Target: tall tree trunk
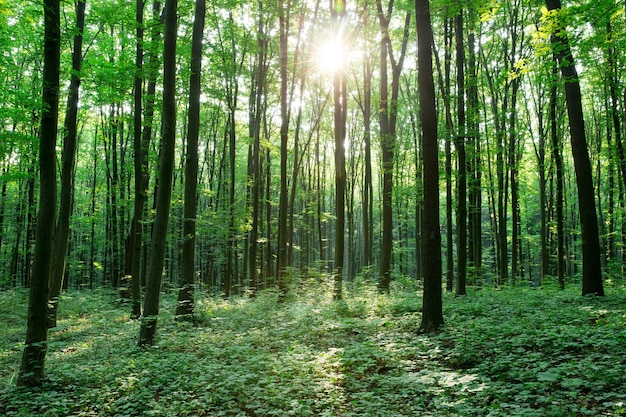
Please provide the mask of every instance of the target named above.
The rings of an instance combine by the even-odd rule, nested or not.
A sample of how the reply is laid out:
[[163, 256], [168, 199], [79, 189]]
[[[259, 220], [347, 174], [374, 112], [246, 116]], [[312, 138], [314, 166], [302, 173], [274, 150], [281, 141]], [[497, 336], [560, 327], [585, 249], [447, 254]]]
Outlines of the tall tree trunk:
[[[335, 148], [335, 206], [336, 210], [335, 239], [334, 289], [333, 296], [334, 300], [341, 300], [345, 249], [345, 205], [346, 185], [345, 148], [347, 103], [346, 78], [344, 69], [340, 66], [333, 73], [334, 130]], [[341, 0], [330, 0], [334, 42], [342, 47], [346, 47], [345, 43], [343, 26], [347, 15], [345, 2]], [[345, 57], [338, 57], [338, 59], [345, 59]]]
[[[406, 14], [405, 25], [399, 59], [395, 58], [389, 34], [389, 25], [393, 9], [393, 0], [389, 1], [386, 13], [383, 9], [381, 0], [376, 1], [381, 34], [380, 69], [380, 95], [379, 118], [382, 153], [381, 167], [383, 174], [382, 197], [382, 234], [379, 277], [379, 291], [388, 292], [390, 287], [393, 255], [393, 173], [395, 161], [396, 135], [396, 129], [398, 109], [398, 102], [400, 78], [408, 40], [408, 31], [410, 20], [410, 14]], [[388, 75], [388, 57], [390, 62], [392, 78], [391, 83], [391, 95], [389, 90]]]
[[560, 289], [565, 289], [566, 258], [565, 243], [564, 194], [564, 166], [561, 152], [562, 142], [558, 134], [557, 115], [557, 76], [558, 70], [556, 60], [554, 56], [555, 61], [553, 66], [552, 79], [552, 84], [550, 92], [550, 116], [551, 128], [550, 132], [553, 156], [556, 174], [556, 196], [554, 204], [555, 206], [557, 229], [557, 275]]
[[368, 52], [364, 58], [363, 77], [363, 103], [362, 107], [363, 119], [364, 145], [364, 170], [362, 200], [363, 245], [363, 266], [370, 267], [373, 263], [373, 195], [372, 172], [371, 139], [371, 101], [372, 89], [371, 84], [373, 71], [370, 62]]
[[280, 61], [280, 113], [281, 117], [280, 134], [280, 190], [278, 224], [278, 239], [277, 280], [279, 290], [284, 294], [287, 290], [286, 284], [287, 260], [287, 235], [288, 201], [287, 167], [288, 145], [289, 118], [288, 105], [288, 76], [287, 72], [288, 68], [288, 47], [290, 0], [285, 5], [285, 0], [280, 0], [279, 5]]
[[60, 74], [60, 0], [44, 0], [44, 20], [45, 24], [42, 109], [39, 148], [40, 187], [39, 196], [39, 210], [37, 224], [34, 260], [31, 272], [31, 281], [28, 308], [26, 337], [17, 384], [21, 386], [37, 386], [42, 384], [44, 376], [44, 365], [47, 348], [47, 315], [48, 285], [50, 281], [57, 198], [56, 157], [56, 140], [58, 125], [59, 84]]
[[520, 274], [520, 259], [521, 243], [521, 225], [519, 199], [519, 188], [517, 176], [518, 174], [518, 164], [517, 155], [518, 141], [516, 128], [517, 114], [517, 99], [520, 83], [519, 75], [511, 81], [511, 103], [508, 130], [509, 128], [509, 177], [511, 193], [511, 238], [511, 284], [516, 286], [516, 281]]
[[463, 9], [461, 9], [455, 18], [456, 63], [457, 77], [457, 131], [455, 143], [457, 154], [457, 168], [458, 172], [457, 181], [457, 264], [456, 287], [456, 296], [466, 295], [467, 253], [467, 167], [465, 143], [466, 127], [465, 104], [465, 53], [463, 41], [464, 30], [463, 19]]
[[421, 328], [425, 333], [434, 333], [443, 326], [441, 269], [441, 237], [439, 223], [439, 159], [437, 137], [437, 114], [435, 100], [434, 82], [432, 68], [432, 50], [433, 36], [430, 15], [429, 0], [416, 0], [415, 5], [418, 42], [418, 85], [423, 142], [424, 181], [424, 208], [422, 232], [423, 236], [424, 266], [423, 310]]
[[198, 148], [200, 124], [200, 110], [202, 55], [202, 42], [205, 20], [206, 0], [196, 0], [192, 39], [190, 86], [189, 93], [189, 105], [186, 160], [185, 169], [185, 194], [184, 209], [182, 265], [179, 286], [178, 301], [175, 313], [177, 317], [188, 317], [194, 315], [195, 256], [196, 248], [196, 223], [198, 199], [197, 195], [198, 173]]
[[[583, 274], [582, 295], [592, 294], [600, 296], [604, 295], [602, 275], [601, 254], [591, 167], [587, 146], [581, 93], [578, 75], [567, 37], [562, 29], [563, 25], [559, 20], [552, 38], [555, 53], [561, 69], [561, 73], [565, 83], [566, 100], [575, 170], [579, 202], [582, 242]], [[561, 11], [561, 0], [546, 0], [547, 9]]]
[[145, 292], [144, 308], [139, 337], [139, 345], [144, 346], [153, 344], [157, 324], [162, 274], [164, 263], [172, 186], [172, 177], [174, 165], [176, 134], [176, 48], [177, 26], [177, 0], [167, 0], [165, 10], [164, 51], [163, 56], [163, 123], [159, 169], [159, 183], [156, 198], [156, 212], [152, 235], [152, 248]]
[[131, 318], [137, 318], [141, 316], [141, 293], [140, 276], [141, 252], [143, 237], [143, 215], [147, 194], [145, 178], [147, 174], [146, 164], [147, 160], [147, 150], [142, 147], [143, 78], [144, 30], [143, 24], [144, 0], [136, 0], [136, 48], [134, 88], [134, 122], [133, 126], [134, 134], [133, 140], [134, 158], [134, 184], [135, 188], [134, 207], [134, 215], [131, 225], [130, 235], [127, 240], [129, 242], [126, 260], [126, 268], [131, 276]]
[[82, 44], [85, 19], [85, 0], [77, 0], [75, 4], [77, 32], [74, 37], [72, 57], [72, 72], [64, 125], [61, 179], [61, 189], [59, 213], [54, 234], [54, 252], [52, 260], [52, 268], [49, 286], [49, 301], [48, 328], [56, 327], [58, 308], [58, 299], [61, 291], [66, 270], [70, 223], [70, 217], [73, 205], [74, 185], [74, 178], [77, 142], [77, 122], [81, 66], [82, 60]]
[[252, 221], [250, 233], [249, 258], [249, 290], [252, 297], [256, 295], [259, 285], [259, 264], [257, 259], [261, 209], [260, 202], [260, 196], [262, 192], [260, 150], [262, 112], [267, 70], [267, 53], [268, 43], [265, 37], [263, 14], [263, 3], [259, 0], [259, 13], [257, 35], [257, 43], [258, 47], [256, 67], [253, 76], [253, 83], [255, 87], [251, 95], [251, 121], [250, 131], [253, 142], [252, 158], [250, 162], [252, 204]]

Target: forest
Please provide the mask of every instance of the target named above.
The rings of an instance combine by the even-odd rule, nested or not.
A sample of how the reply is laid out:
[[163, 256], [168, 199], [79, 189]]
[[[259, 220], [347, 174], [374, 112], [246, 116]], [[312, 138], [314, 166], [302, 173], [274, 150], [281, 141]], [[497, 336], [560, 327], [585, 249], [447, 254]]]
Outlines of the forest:
[[623, 143], [626, 115], [626, 2], [611, 0], [275, 0], [151, 0], [44, 0], [0, 2], [0, 390], [0, 414], [10, 416], [445, 416], [617, 416], [626, 414], [626, 289], [626, 154]]

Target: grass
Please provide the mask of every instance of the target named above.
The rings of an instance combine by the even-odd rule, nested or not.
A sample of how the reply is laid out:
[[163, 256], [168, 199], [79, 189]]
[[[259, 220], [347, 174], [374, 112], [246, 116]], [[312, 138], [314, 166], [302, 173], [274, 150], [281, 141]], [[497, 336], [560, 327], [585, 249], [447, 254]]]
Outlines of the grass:
[[129, 307], [118, 305], [113, 294], [105, 291], [64, 293], [61, 301], [58, 328], [51, 331], [46, 367], [49, 380], [39, 389], [15, 388], [25, 328], [26, 291], [0, 292], [0, 416], [449, 416], [625, 416], [626, 388], [626, 290], [612, 288], [604, 299], [581, 297], [576, 289], [566, 291], [521, 289], [481, 290], [458, 299], [447, 295], [444, 301], [445, 330], [432, 338], [418, 334], [421, 300], [415, 293], [401, 290], [384, 297], [368, 286], [346, 291], [346, 301], [334, 304], [326, 290], [305, 291], [281, 304], [272, 292], [261, 294], [256, 300], [204, 298], [197, 301], [198, 318], [194, 323], [173, 321], [174, 294], [164, 294], [159, 322], [158, 345], [142, 351], [136, 347], [139, 323], [128, 319]]

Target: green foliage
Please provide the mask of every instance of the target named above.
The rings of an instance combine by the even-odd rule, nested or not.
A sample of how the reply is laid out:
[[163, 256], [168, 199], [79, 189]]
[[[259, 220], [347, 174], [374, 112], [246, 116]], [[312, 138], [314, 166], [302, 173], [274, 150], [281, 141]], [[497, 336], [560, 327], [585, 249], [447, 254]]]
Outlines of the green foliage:
[[127, 320], [126, 308], [115, 305], [113, 292], [70, 292], [63, 295], [59, 327], [51, 332], [47, 381], [41, 389], [27, 390], [14, 388], [24, 323], [26, 292], [20, 291], [0, 292], [0, 414], [8, 416], [340, 416], [412, 416], [416, 415], [475, 416], [623, 416], [626, 393], [624, 350], [626, 343], [626, 292], [614, 290], [606, 299], [581, 298], [577, 292], [521, 289], [502, 291], [485, 290], [462, 297], [445, 299], [446, 330], [433, 338], [418, 336], [420, 298], [414, 293], [400, 292], [380, 296], [373, 286], [347, 287], [345, 301], [333, 303], [330, 289], [322, 285], [293, 297], [289, 302], [277, 303], [278, 293], [261, 292], [255, 300], [202, 298], [197, 301], [198, 318], [193, 322], [174, 321], [172, 315], [176, 295], [166, 294], [157, 346], [144, 351], [135, 348], [138, 322]]

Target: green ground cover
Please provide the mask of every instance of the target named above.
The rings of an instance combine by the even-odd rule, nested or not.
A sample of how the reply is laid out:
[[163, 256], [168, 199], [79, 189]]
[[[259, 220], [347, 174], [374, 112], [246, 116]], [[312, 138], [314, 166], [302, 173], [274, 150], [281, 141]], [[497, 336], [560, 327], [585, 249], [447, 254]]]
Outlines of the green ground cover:
[[198, 301], [198, 318], [194, 323], [173, 321], [175, 294], [165, 294], [159, 321], [158, 345], [143, 351], [136, 347], [139, 323], [128, 319], [129, 306], [120, 306], [110, 292], [70, 292], [62, 295], [59, 327], [51, 331], [46, 367], [49, 380], [39, 389], [15, 388], [25, 329], [26, 291], [0, 292], [0, 416], [458, 416], [626, 416], [626, 289], [608, 288], [606, 298], [581, 298], [577, 289], [565, 291], [522, 289], [472, 291], [463, 299], [446, 296], [444, 301], [445, 329], [441, 334], [429, 337], [418, 334], [421, 300], [416, 292], [399, 290], [388, 296], [378, 295], [373, 288], [355, 290], [348, 288], [345, 302], [333, 303], [327, 291], [298, 291], [298, 295], [278, 304], [276, 294], [262, 293], [256, 300], [205, 298]]

